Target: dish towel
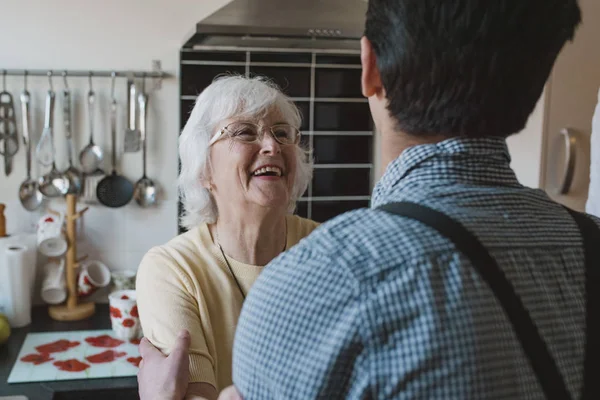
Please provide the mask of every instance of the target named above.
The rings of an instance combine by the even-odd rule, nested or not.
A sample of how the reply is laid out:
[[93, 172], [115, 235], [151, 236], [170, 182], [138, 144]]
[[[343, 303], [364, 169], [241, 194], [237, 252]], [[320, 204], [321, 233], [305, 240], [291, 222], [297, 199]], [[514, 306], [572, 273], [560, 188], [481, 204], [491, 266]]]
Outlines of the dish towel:
[[599, 89], [598, 97], [598, 101], [592, 121], [592, 128], [590, 149], [591, 153], [590, 176], [590, 182], [588, 199], [586, 205], [586, 212], [593, 215], [600, 217], [600, 91]]

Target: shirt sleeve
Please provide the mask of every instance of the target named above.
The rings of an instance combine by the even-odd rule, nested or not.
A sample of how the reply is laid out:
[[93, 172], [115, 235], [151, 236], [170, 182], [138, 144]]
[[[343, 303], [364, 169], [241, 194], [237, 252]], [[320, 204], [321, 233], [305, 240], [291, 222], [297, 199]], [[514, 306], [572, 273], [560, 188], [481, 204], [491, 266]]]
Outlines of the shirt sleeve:
[[233, 367], [233, 377], [234, 383], [245, 399], [340, 398], [367, 398], [370, 389], [367, 353], [363, 339], [365, 332], [363, 297], [369, 294], [361, 293], [355, 279], [344, 266], [341, 260], [319, 251], [311, 237], [277, 258], [269, 265], [257, 280], [245, 302], [239, 321], [234, 344]]
[[214, 369], [214, 361], [208, 351], [204, 332], [202, 327], [197, 300], [192, 293], [191, 284], [188, 276], [171, 257], [159, 250], [153, 249], [145, 255], [138, 269], [136, 284], [137, 301], [140, 319], [144, 335], [151, 343], [166, 354], [170, 353], [180, 330], [187, 329], [191, 335], [190, 356], [190, 382], [202, 382], [211, 384], [216, 388], [216, 381]]

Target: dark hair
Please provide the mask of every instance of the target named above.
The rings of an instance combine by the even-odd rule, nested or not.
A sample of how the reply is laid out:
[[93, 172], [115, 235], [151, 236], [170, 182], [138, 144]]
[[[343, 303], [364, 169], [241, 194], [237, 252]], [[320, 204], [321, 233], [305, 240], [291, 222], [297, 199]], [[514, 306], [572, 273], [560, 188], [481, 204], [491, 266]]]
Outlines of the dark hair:
[[523, 129], [540, 96], [558, 54], [567, 40], [572, 40], [575, 29], [581, 20], [581, 14], [576, 0], [369, 0], [365, 34], [373, 46], [388, 102], [388, 109], [401, 131], [413, 135], [438, 134], [453, 136], [481, 137], [492, 136], [506, 137]]

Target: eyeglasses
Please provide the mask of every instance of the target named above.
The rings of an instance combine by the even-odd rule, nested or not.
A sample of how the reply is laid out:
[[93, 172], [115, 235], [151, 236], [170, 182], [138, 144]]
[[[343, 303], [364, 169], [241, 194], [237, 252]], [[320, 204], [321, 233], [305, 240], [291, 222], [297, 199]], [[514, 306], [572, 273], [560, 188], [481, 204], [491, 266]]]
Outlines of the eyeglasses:
[[[210, 140], [209, 145], [210, 146], [219, 140], [225, 137], [229, 137], [233, 140], [243, 143], [254, 143], [262, 140], [267, 129], [263, 129], [258, 125], [246, 122], [234, 122], [224, 127]], [[291, 145], [299, 143], [301, 134], [299, 130], [293, 126], [288, 124], [275, 124], [268, 129], [272, 136], [280, 145]]]

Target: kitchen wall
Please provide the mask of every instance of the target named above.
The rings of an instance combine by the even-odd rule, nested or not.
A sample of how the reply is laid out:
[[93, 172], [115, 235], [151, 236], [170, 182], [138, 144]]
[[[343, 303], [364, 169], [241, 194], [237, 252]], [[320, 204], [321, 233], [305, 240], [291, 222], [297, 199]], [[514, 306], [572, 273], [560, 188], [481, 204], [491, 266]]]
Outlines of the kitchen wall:
[[[152, 60], [160, 60], [164, 70], [175, 76], [163, 82], [162, 89], [150, 94], [148, 125], [148, 175], [161, 185], [161, 205], [154, 209], [140, 209], [135, 202], [116, 210], [92, 205], [84, 218], [80, 231], [79, 252], [101, 260], [112, 269], [136, 268], [143, 254], [152, 246], [164, 243], [177, 234], [177, 200], [175, 182], [177, 175], [177, 141], [179, 121], [178, 81], [179, 49], [200, 19], [225, 4], [227, 0], [104, 0], [100, 1], [60, 0], [49, 2], [45, 0], [1, 0], [3, 22], [0, 26], [0, 68], [125, 70], [129, 69], [150, 70]], [[8, 178], [0, 171], [0, 203], [7, 204], [6, 214], [9, 233], [32, 231], [40, 213], [29, 213], [23, 210], [18, 200], [18, 187], [25, 177], [25, 154], [21, 149], [14, 160], [12, 173]], [[75, 148], [78, 153], [89, 141], [85, 97], [88, 86], [86, 78], [72, 78], [68, 82], [74, 93], [75, 120], [74, 133]], [[98, 104], [95, 125], [96, 140], [106, 151], [110, 149], [108, 109], [111, 80], [97, 78], [93, 82]], [[43, 128], [44, 95], [48, 89], [48, 79], [29, 77], [28, 88], [33, 97], [33, 133], [36, 143]], [[67, 164], [61, 109], [62, 77], [53, 80], [57, 96], [55, 120], [58, 168], [63, 169]], [[120, 155], [120, 171], [135, 183], [142, 175], [141, 153]], [[121, 152], [126, 119], [125, 96], [125, 82], [122, 78], [117, 81], [119, 108], [119, 148]], [[5, 88], [15, 96], [15, 105], [19, 107], [18, 95], [23, 89], [23, 78], [8, 76]], [[58, 201], [51, 205], [57, 209], [64, 208], [64, 201]], [[105, 168], [110, 171], [110, 158], [107, 152]], [[44, 169], [34, 168], [34, 176], [44, 173]]]
[[[51, 2], [44, 0], [1, 0], [2, 19], [0, 26], [0, 68], [59, 69], [150, 69], [152, 60], [160, 60], [165, 71], [174, 75], [178, 74], [179, 48], [191, 33], [197, 21], [227, 2], [223, 0], [104, 0], [100, 1], [58, 0]], [[150, 94], [149, 107], [149, 138], [148, 175], [161, 185], [161, 205], [154, 209], [140, 209], [134, 202], [123, 208], [114, 210], [99, 206], [91, 206], [81, 225], [79, 245], [80, 253], [102, 261], [112, 269], [135, 269], [144, 253], [152, 246], [164, 243], [177, 234], [177, 201], [175, 184], [177, 173], [177, 140], [179, 120], [178, 80], [175, 76], [163, 82], [162, 88]], [[539, 184], [542, 112], [539, 107], [524, 133], [509, 140], [514, 164], [522, 182], [533, 187]], [[18, 188], [25, 176], [25, 154], [21, 150], [14, 160], [14, 172], [7, 178], [0, 172], [0, 202], [7, 204], [6, 212], [9, 233], [32, 231], [40, 213], [29, 213], [23, 210], [17, 198]], [[78, 153], [88, 141], [87, 114], [84, 106], [87, 78], [72, 78], [68, 84], [74, 91], [76, 116], [74, 134], [75, 149]], [[99, 98], [95, 124], [97, 142], [107, 151], [109, 147], [108, 102], [110, 79], [96, 79], [93, 84]], [[33, 135], [36, 142], [42, 132], [44, 95], [48, 87], [47, 79], [30, 77], [28, 86], [33, 96]], [[141, 176], [141, 153], [120, 155], [119, 163], [120, 171], [134, 182]], [[66, 150], [60, 112], [61, 102], [60, 92], [57, 99], [55, 133], [59, 170], [66, 166]], [[125, 127], [125, 81], [119, 78], [117, 88], [120, 103], [119, 114], [119, 151], [122, 151], [122, 137]], [[18, 107], [18, 94], [23, 88], [23, 78], [7, 77], [7, 88], [15, 98]], [[62, 77], [53, 80], [55, 90], [63, 90]], [[64, 207], [63, 201], [55, 201], [51, 207], [58, 209]], [[34, 166], [34, 177], [46, 171]], [[109, 158], [107, 153], [105, 169], [109, 170]]]

